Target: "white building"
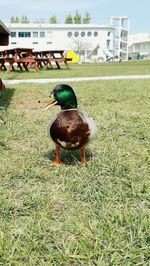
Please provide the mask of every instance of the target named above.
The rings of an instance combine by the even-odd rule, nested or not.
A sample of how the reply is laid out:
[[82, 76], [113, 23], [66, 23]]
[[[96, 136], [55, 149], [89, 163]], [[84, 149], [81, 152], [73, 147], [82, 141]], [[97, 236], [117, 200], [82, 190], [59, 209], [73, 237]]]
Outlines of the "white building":
[[144, 58], [149, 59], [150, 57], [150, 33], [137, 33], [129, 35], [129, 55], [131, 58], [132, 59]]
[[128, 56], [128, 27], [125, 26], [125, 21], [129, 21], [127, 17], [116, 17], [110, 19], [108, 25], [84, 24], [30, 24], [16, 23], [18, 24], [10, 23], [6, 23], [6, 25], [10, 31], [11, 35], [9, 39], [9, 47], [13, 47], [12, 46], [33, 48], [36, 50], [57, 50], [61, 49], [67, 51], [72, 49], [78, 53], [82, 61], [89, 61], [108, 60], [115, 56], [119, 58], [122, 57], [122, 59], [127, 60]]
[[122, 58], [124, 60], [128, 60], [128, 41], [129, 25], [129, 21], [128, 17], [111, 17], [110, 19], [110, 23], [114, 28], [114, 55], [118, 57], [118, 58]]

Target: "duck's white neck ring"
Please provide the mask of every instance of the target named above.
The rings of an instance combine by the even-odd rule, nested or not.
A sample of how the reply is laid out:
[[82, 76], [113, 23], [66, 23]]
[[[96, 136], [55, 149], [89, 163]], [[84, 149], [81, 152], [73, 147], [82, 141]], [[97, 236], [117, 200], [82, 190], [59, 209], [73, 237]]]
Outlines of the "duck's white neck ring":
[[65, 111], [77, 110], [77, 108], [69, 108], [71, 109], [60, 110], [64, 112]]

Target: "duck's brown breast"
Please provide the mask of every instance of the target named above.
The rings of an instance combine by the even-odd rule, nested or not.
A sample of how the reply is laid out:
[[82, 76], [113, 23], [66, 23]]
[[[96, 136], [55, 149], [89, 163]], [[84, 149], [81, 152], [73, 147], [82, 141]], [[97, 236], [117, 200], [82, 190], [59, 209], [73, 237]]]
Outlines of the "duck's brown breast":
[[54, 142], [60, 145], [62, 148], [67, 149], [79, 149], [82, 145], [87, 144], [90, 133], [88, 124], [85, 122], [80, 113], [76, 110], [66, 110], [59, 113], [55, 121], [51, 124], [50, 129], [50, 134]]

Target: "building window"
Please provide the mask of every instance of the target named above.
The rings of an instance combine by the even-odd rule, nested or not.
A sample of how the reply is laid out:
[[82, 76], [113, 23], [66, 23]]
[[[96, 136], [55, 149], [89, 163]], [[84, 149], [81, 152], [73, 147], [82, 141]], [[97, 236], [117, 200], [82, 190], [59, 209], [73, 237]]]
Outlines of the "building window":
[[145, 47], [146, 49], [146, 45], [144, 43], [141, 48], [142, 50], [146, 50]]
[[41, 38], [45, 38], [45, 32], [43, 30], [41, 33], [40, 31], [40, 36]]
[[107, 40], [107, 45], [106, 43], [107, 49], [110, 49], [110, 40]]
[[92, 34], [90, 30], [87, 34], [87, 35], [89, 38]]
[[26, 37], [25, 38], [31, 37], [31, 32], [18, 32], [18, 37], [24, 37], [22, 38]]
[[33, 38], [38, 38], [38, 32], [33, 32]]
[[78, 37], [79, 36], [79, 32], [76, 31], [74, 34], [75, 37]]
[[109, 31], [107, 35], [108, 35], [109, 38], [110, 36], [110, 32]]
[[96, 30], [94, 33], [95, 38], [96, 37], [98, 36], [98, 32]]
[[18, 43], [14, 42], [11, 42], [12, 45], [16, 45]]
[[84, 37], [85, 36], [85, 32], [83, 30], [81, 33], [81, 37]]
[[11, 32], [11, 36], [12, 38], [16, 37], [16, 32]]
[[50, 39], [50, 41], [53, 37], [53, 31], [47, 31], [47, 39]]
[[38, 42], [33, 42], [33, 44], [38, 44]]
[[68, 37], [70, 37], [72, 36], [72, 32], [68, 32], [67, 36], [68, 34]]

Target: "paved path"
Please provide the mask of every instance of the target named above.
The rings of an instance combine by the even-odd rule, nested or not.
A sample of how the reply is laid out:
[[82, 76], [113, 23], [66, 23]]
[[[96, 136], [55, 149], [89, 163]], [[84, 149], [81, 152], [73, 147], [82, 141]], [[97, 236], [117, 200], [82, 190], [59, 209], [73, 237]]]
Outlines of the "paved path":
[[25, 79], [19, 80], [3, 80], [3, 83], [6, 85], [18, 84], [23, 83], [53, 83], [60, 82], [58, 83], [70, 82], [87, 81], [105, 80], [114, 80], [119, 79], [117, 80], [128, 79], [150, 79], [150, 75], [129, 75], [125, 76], [110, 76], [92, 77], [84, 77], [66, 78], [56, 78], [46, 79], [48, 78], [42, 79], [29, 79], [23, 80]]

